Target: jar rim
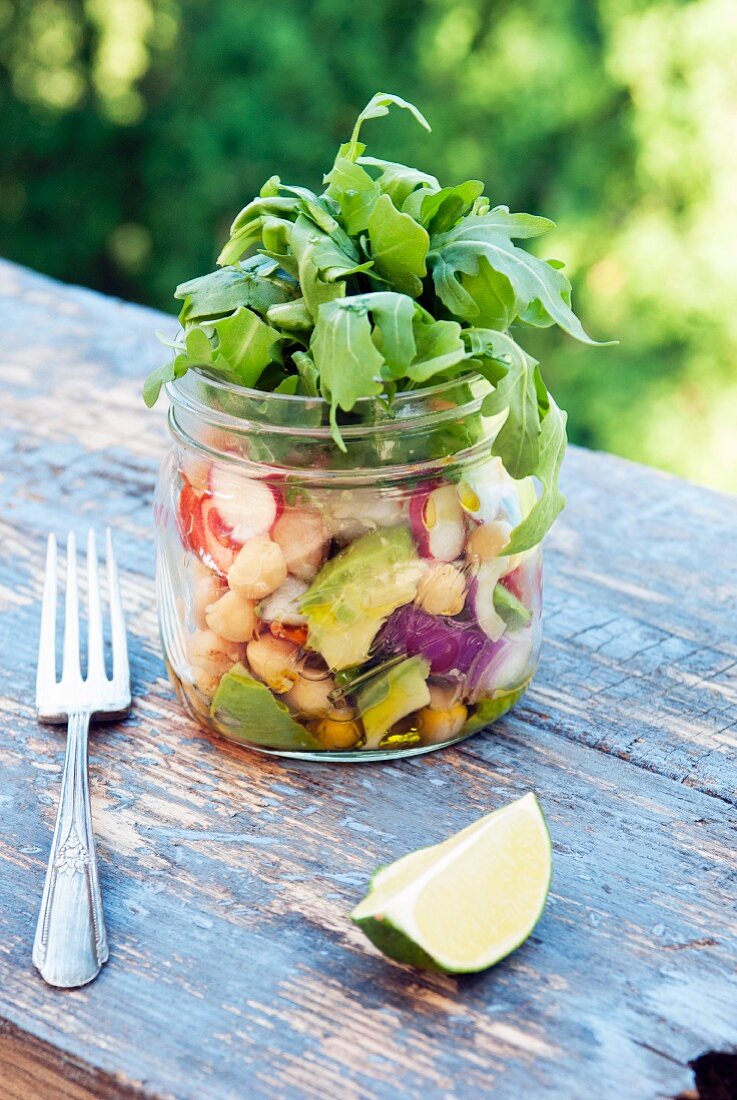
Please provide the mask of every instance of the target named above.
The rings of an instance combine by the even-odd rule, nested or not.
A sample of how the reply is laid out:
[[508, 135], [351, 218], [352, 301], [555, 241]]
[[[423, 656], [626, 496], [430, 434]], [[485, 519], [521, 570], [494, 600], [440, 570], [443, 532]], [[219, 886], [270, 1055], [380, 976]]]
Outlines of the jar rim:
[[[329, 403], [321, 396], [312, 397], [303, 395], [281, 393], [245, 386], [207, 373], [199, 367], [193, 367], [181, 378], [166, 383], [164, 388], [168, 394], [178, 393], [188, 375], [194, 375], [204, 380], [214, 389], [258, 400], [268, 399], [283, 403], [287, 408], [290, 404], [296, 408], [312, 404], [330, 409]], [[418, 399], [437, 396], [456, 385], [486, 383], [486, 378], [476, 370], [455, 378], [413, 390], [398, 390], [391, 401]], [[379, 394], [357, 398], [354, 406], [374, 405], [388, 395]]]
[[352, 408], [349, 422], [339, 424], [342, 445], [336, 442], [330, 420], [330, 404], [322, 398], [277, 394], [225, 382], [195, 368], [165, 387], [170, 401], [169, 426], [174, 438], [185, 444], [232, 461], [271, 467], [306, 479], [343, 477], [372, 479], [381, 468], [383, 477], [429, 476], [433, 470], [447, 470], [449, 463], [472, 461], [489, 449], [506, 416], [506, 411], [491, 415], [483, 413], [484, 399], [494, 388], [478, 371], [433, 386], [396, 394], [390, 405], [376, 397], [360, 398]]
[[[238, 430], [260, 428], [280, 434], [308, 434], [316, 438], [331, 439], [332, 433], [329, 417], [331, 404], [320, 396], [315, 397], [278, 393], [245, 386], [215, 377], [198, 368], [191, 368], [186, 375], [167, 383], [164, 387], [172, 407], [182, 406], [223, 427]], [[476, 371], [430, 386], [410, 390], [398, 391], [390, 400], [386, 394], [357, 398], [350, 414], [358, 418], [358, 422], [340, 424], [340, 434], [345, 439], [356, 439], [368, 433], [381, 433], [433, 423], [437, 424], [479, 411], [482, 401], [492, 388], [486, 378]], [[209, 392], [242, 401], [249, 406], [242, 415], [217, 407], [202, 398], [195, 388], [198, 382]], [[466, 388], [465, 400], [446, 409], [432, 408], [432, 402], [459, 391], [462, 387]], [[379, 420], [370, 419], [370, 413], [383, 406], [389, 408], [395, 413]], [[304, 422], [300, 414], [309, 410], [319, 411], [319, 423]], [[284, 417], [272, 418], [268, 416], [268, 407], [275, 411], [279, 409]]]

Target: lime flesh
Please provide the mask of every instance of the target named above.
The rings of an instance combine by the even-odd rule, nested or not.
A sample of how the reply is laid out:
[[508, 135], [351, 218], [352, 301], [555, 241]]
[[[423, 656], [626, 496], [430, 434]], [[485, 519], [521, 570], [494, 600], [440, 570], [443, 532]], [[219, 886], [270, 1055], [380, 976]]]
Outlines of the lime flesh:
[[352, 919], [384, 954], [414, 965], [453, 973], [474, 972], [490, 967], [526, 941], [544, 909], [551, 878], [551, 846], [547, 828], [537, 798], [532, 793], [484, 817], [442, 843], [410, 854], [376, 873], [369, 893], [353, 912]]

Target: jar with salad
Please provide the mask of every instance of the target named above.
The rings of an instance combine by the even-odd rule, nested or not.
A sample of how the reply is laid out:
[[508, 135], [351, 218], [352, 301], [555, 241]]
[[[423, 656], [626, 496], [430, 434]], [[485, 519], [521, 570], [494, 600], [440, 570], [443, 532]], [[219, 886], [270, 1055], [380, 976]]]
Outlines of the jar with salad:
[[168, 362], [147, 379], [144, 396], [151, 405], [166, 386], [174, 443], [160, 473], [156, 505], [158, 613], [167, 668], [184, 705], [202, 725], [254, 749], [303, 758], [366, 760], [425, 752], [468, 736], [493, 722], [522, 696], [535, 670], [541, 643], [542, 585], [541, 540], [564, 505], [557, 479], [566, 444], [565, 419], [542, 381], [539, 368], [508, 330], [556, 323], [579, 340], [591, 342], [570, 307], [570, 286], [559, 265], [539, 259], [513, 241], [545, 232], [552, 222], [491, 204], [478, 180], [445, 187], [425, 172], [365, 155], [362, 124], [398, 105], [427, 126], [417, 109], [398, 97], [380, 93], [368, 103], [326, 177], [322, 195], [271, 178], [235, 219], [216, 271], [178, 286], [181, 327]]

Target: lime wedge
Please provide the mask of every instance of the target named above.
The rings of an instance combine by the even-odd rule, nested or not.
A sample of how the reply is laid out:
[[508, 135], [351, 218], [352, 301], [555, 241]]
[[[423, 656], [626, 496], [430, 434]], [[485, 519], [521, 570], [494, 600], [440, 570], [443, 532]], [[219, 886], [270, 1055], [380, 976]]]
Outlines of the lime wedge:
[[551, 844], [546, 824], [535, 794], [530, 794], [482, 818], [440, 844], [416, 851], [375, 873], [369, 893], [352, 913], [352, 919], [382, 952], [397, 960], [424, 968], [453, 973], [476, 972], [489, 967], [511, 953], [527, 939], [543, 913], [551, 878]]

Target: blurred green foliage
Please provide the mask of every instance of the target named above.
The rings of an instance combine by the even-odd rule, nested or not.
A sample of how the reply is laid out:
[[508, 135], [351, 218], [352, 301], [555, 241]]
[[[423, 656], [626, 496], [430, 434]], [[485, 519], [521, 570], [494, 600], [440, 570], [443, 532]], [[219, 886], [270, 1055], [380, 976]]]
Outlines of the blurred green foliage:
[[569, 414], [572, 439], [660, 465], [723, 488], [737, 488], [737, 184], [737, 7], [732, 0], [477, 0], [271, 0], [0, 0], [0, 250], [6, 256], [65, 279], [171, 309], [175, 283], [211, 268], [232, 216], [270, 174], [316, 187], [357, 112], [377, 89], [393, 91], [419, 104], [435, 128], [429, 137], [400, 115], [366, 126], [371, 152], [423, 166], [447, 183], [475, 177], [486, 181], [493, 201], [554, 217], [560, 228], [540, 243], [539, 254], [562, 258], [574, 283], [578, 311], [594, 336], [621, 339], [619, 348], [594, 351], [548, 331], [527, 342]]

